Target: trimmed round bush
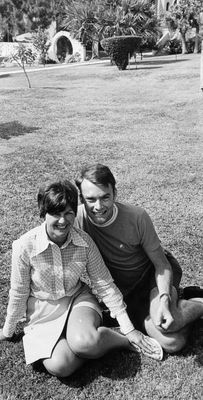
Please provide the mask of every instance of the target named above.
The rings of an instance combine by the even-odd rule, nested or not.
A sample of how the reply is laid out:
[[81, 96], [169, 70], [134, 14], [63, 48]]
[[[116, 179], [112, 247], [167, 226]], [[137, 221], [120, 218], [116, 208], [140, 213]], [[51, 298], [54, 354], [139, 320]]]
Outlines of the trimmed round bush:
[[140, 52], [141, 44], [141, 37], [137, 36], [115, 36], [117, 37], [112, 37], [106, 38], [101, 41], [101, 44], [104, 50], [110, 57], [113, 62], [117, 65], [118, 69], [123, 70], [125, 70], [128, 64], [128, 61], [135, 51]]

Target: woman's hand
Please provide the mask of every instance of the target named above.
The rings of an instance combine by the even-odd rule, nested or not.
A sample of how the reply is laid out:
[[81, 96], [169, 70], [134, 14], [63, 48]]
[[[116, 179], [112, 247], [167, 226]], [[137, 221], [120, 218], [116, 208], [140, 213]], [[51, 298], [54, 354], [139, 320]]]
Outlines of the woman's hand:
[[0, 341], [4, 341], [10, 339], [3, 334], [3, 329], [0, 329]]
[[133, 348], [147, 356], [157, 360], [162, 360], [163, 356], [163, 351], [159, 343], [154, 339], [150, 337], [146, 336], [139, 331], [135, 330], [134, 330], [129, 333], [126, 336], [128, 339], [130, 343]]

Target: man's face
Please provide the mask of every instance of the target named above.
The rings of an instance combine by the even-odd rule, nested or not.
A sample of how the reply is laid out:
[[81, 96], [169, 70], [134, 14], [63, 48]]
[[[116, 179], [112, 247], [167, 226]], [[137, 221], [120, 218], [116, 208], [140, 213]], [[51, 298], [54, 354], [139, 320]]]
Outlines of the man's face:
[[111, 183], [106, 186], [99, 184], [95, 184], [84, 178], [81, 185], [81, 189], [82, 199], [88, 216], [97, 224], [101, 225], [105, 223], [112, 217], [113, 213], [113, 208], [115, 197]]
[[48, 235], [50, 239], [60, 247], [64, 244], [67, 238], [71, 228], [73, 225], [75, 218], [75, 214], [73, 210], [72, 210], [70, 206], [67, 206], [65, 210], [59, 213], [55, 214], [51, 214], [47, 213], [45, 217], [46, 230]]

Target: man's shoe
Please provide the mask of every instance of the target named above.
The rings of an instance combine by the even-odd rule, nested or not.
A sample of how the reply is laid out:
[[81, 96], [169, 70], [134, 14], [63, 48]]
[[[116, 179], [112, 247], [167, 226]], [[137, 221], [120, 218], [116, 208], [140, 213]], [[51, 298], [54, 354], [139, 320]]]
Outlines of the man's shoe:
[[198, 286], [189, 286], [182, 289], [182, 298], [187, 300], [193, 298], [203, 298], [203, 288], [202, 288]]

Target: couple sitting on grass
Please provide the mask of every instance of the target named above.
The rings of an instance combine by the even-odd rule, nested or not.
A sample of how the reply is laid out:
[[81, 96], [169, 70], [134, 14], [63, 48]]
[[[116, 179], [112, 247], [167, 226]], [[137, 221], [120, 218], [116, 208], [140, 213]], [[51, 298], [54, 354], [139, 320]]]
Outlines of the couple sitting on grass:
[[[84, 364], [85, 360], [99, 358], [112, 349], [121, 348], [142, 353], [157, 360], [162, 360], [164, 350], [169, 353], [177, 352], [185, 346], [192, 322], [203, 316], [202, 288], [190, 287], [182, 290], [183, 296], [179, 298], [179, 286], [182, 272], [178, 263], [173, 256], [162, 248], [152, 222], [145, 210], [137, 206], [116, 202], [116, 181], [108, 166], [97, 164], [83, 169], [80, 177], [76, 182], [80, 195], [81, 204], [78, 208], [78, 190], [70, 181], [64, 180], [49, 183], [38, 191], [38, 204], [41, 218], [45, 221], [40, 225], [26, 233], [13, 243], [11, 282], [7, 312], [4, 326], [0, 331], [0, 340], [7, 340], [13, 336], [18, 321], [26, 314], [23, 340], [26, 362], [30, 364], [40, 360], [49, 373], [59, 377], [65, 377], [70, 375]], [[117, 321], [118, 329], [112, 329], [112, 321]], [[88, 280], [80, 279], [87, 275]], [[85, 282], [90, 282], [90, 287]]]

